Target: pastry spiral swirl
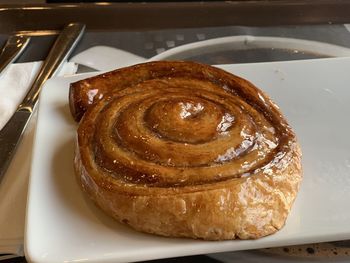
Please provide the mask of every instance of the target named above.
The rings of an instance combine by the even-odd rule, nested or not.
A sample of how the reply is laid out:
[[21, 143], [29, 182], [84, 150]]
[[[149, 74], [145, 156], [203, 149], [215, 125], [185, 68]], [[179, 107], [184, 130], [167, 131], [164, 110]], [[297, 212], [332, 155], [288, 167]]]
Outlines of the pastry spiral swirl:
[[[261, 91], [245, 80], [217, 68], [191, 62], [150, 62], [118, 70], [72, 84], [70, 92], [70, 102], [73, 115], [78, 119], [83, 116], [78, 129], [75, 163], [76, 173], [83, 188], [96, 203], [111, 216], [141, 231], [168, 236], [200, 238], [209, 240], [258, 238], [275, 232], [283, 226], [300, 184], [301, 178], [300, 150], [294, 133], [274, 103]], [[93, 100], [86, 93], [94, 93]], [[90, 99], [84, 102], [84, 95]]]

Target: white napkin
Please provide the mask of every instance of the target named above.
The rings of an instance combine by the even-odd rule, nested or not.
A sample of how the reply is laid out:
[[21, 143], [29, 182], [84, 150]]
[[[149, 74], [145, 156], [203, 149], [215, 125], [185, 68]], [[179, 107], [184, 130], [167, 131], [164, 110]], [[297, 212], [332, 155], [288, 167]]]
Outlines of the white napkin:
[[[17, 149], [16, 153], [0, 185], [0, 254], [13, 254], [23, 256], [23, 243], [28, 180], [31, 157], [30, 155], [32, 148], [36, 118], [36, 114], [34, 114]], [[0, 129], [3, 127], [15, 111], [18, 105], [24, 97], [40, 68], [42, 62], [24, 63], [12, 64], [0, 75]], [[61, 69], [58, 75], [70, 75], [75, 73], [77, 69], [77, 64], [69, 62], [65, 64]]]

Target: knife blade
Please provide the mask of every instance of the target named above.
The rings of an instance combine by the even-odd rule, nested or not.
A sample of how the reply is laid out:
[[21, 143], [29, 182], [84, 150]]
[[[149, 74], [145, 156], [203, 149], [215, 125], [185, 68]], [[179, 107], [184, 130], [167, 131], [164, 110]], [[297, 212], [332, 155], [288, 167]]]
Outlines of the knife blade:
[[1, 52], [0, 59], [0, 74], [4, 71], [7, 66], [16, 60], [23, 52], [28, 44], [30, 40], [30, 36], [20, 35], [13, 35], [8, 38], [8, 39], [4, 47]]
[[45, 81], [51, 77], [57, 72], [74, 48], [82, 36], [86, 25], [78, 23], [70, 23], [60, 33], [52, 47], [40, 70], [27, 94], [19, 106], [14, 114], [0, 132], [0, 183], [4, 176], [16, 150], [17, 146], [35, 108], [39, 97], [40, 91]]

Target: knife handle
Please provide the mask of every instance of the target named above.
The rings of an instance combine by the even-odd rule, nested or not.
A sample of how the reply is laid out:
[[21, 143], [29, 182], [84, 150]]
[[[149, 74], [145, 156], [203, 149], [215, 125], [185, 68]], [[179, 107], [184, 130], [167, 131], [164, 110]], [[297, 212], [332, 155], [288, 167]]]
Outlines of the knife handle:
[[4, 47], [1, 52], [0, 59], [0, 73], [10, 64], [16, 60], [23, 52], [28, 44], [30, 40], [30, 36], [15, 35], [11, 35], [8, 39]]
[[85, 24], [75, 23], [70, 23], [63, 29], [57, 38], [48, 55], [42, 66], [40, 71], [33, 83], [29, 91], [19, 106], [17, 110], [24, 111], [28, 111], [32, 112], [36, 106], [41, 89], [45, 81], [54, 75], [73, 50], [83, 34], [85, 28]]

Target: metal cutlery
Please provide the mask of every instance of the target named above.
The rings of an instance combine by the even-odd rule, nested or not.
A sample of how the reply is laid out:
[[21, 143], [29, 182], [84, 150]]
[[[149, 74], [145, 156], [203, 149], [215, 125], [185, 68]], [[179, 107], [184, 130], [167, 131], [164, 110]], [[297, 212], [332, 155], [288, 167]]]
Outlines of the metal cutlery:
[[70, 23], [60, 33], [52, 47], [29, 91], [19, 106], [14, 114], [0, 132], [0, 183], [6, 171], [15, 152], [16, 148], [35, 108], [39, 97], [40, 91], [45, 81], [54, 75], [73, 50], [80, 39], [85, 29], [85, 25], [78, 23]]
[[23, 52], [28, 44], [30, 40], [30, 36], [18, 35], [13, 35], [8, 38], [8, 39], [3, 49], [2, 50], [0, 57], [0, 74], [2, 73], [7, 66], [16, 60]]

